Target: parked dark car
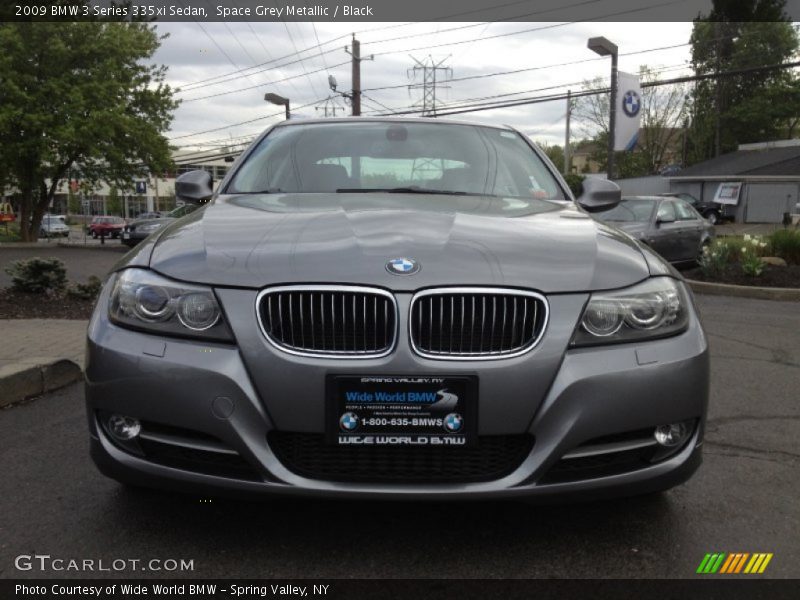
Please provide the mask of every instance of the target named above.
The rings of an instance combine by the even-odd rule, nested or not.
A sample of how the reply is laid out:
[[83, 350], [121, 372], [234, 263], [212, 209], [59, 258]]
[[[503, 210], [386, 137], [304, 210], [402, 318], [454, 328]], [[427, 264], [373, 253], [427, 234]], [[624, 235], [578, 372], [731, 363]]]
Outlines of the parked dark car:
[[88, 226], [87, 230], [89, 234], [93, 238], [105, 237], [116, 238], [120, 236], [125, 225], [125, 221], [123, 218], [114, 216], [95, 216]]
[[154, 211], [149, 212], [143, 212], [136, 216], [137, 221], [138, 220], [153, 219], [157, 219], [163, 217], [162, 213]]
[[610, 209], [597, 212], [595, 218], [619, 228], [653, 249], [671, 263], [684, 263], [695, 262], [699, 259], [704, 247], [714, 239], [715, 234], [713, 226], [698, 213], [688, 202], [674, 197], [642, 196], [624, 197], [618, 205]]
[[215, 191], [206, 171], [185, 172], [176, 180], [176, 197], [203, 207], [154, 233], [117, 263], [104, 285], [88, 328], [85, 390], [92, 457], [102, 472], [128, 484], [162, 487], [185, 492], [399, 499], [581, 498], [652, 493], [682, 483], [700, 466], [709, 389], [708, 345], [688, 287], [676, 270], [648, 247], [586, 214], [620, 202], [620, 189], [610, 180], [586, 179], [578, 202], [544, 153], [514, 128], [438, 120], [358, 117], [351, 119], [291, 120], [275, 125], [253, 142]]
[[708, 201], [699, 200], [692, 195], [687, 193], [679, 192], [681, 193], [668, 193], [660, 194], [661, 196], [681, 199], [687, 202], [694, 208], [707, 220], [713, 225], [726, 220], [733, 220], [733, 216], [726, 213], [726, 205]]
[[159, 218], [141, 218], [133, 221], [126, 226], [122, 232], [121, 239], [122, 243], [132, 247], [136, 245], [146, 238], [152, 233], [160, 229], [173, 222], [177, 219], [191, 213], [198, 208], [198, 204], [187, 204], [177, 208], [163, 216], [159, 215]]

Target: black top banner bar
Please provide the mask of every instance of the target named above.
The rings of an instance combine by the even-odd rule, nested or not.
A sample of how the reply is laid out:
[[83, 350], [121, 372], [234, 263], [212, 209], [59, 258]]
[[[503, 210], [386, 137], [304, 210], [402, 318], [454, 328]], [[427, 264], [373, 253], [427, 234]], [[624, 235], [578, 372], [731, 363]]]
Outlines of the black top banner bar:
[[[185, 22], [287, 21], [398, 22], [414, 21], [427, 22], [507, 21], [526, 22], [604, 21], [619, 22], [670, 22], [691, 21], [701, 14], [707, 15], [711, 9], [712, 0], [461, 0], [457, 3], [426, 0], [363, 0], [336, 1], [324, 0], [250, 0], [145, 0], [129, 1], [97, 0], [10, 0], [0, 12], [0, 21], [87, 21], [91, 20]], [[800, 20], [800, 0], [786, 0], [785, 15], [792, 20]]]

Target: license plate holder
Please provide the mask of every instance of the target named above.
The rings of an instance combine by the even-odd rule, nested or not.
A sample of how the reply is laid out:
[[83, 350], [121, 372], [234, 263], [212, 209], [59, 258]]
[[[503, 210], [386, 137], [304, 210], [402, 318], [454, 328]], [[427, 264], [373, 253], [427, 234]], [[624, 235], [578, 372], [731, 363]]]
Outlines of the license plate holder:
[[336, 376], [327, 377], [326, 441], [333, 445], [462, 447], [472, 445], [476, 442], [478, 426], [477, 402], [478, 380], [476, 376]]

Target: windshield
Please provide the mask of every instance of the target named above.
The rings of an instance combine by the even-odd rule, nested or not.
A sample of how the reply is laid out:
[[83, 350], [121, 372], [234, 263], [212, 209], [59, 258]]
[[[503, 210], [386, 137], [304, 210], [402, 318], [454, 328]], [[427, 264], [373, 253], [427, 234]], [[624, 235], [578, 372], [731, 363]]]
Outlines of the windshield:
[[442, 193], [457, 195], [476, 194], [542, 200], [565, 200], [564, 191], [531, 147], [515, 132], [487, 127], [441, 123], [353, 122], [307, 124], [278, 127], [262, 140], [238, 171], [226, 189], [226, 193], [352, 193], [365, 192]]
[[650, 222], [654, 206], [656, 201], [654, 199], [638, 198], [636, 199], [624, 199], [616, 206], [608, 210], [597, 213], [598, 218], [604, 221], [621, 222]]

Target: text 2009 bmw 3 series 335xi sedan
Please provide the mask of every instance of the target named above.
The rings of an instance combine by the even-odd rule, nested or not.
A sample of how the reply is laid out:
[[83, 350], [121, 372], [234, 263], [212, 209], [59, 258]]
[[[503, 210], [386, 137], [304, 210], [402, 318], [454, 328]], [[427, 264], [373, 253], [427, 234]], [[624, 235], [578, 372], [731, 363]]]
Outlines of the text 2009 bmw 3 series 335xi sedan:
[[700, 465], [709, 376], [707, 343], [689, 290], [671, 266], [625, 233], [595, 221], [586, 213], [619, 203], [619, 190], [611, 182], [587, 179], [577, 202], [545, 156], [514, 129], [433, 120], [361, 119], [287, 121], [271, 128], [248, 148], [214, 192], [206, 172], [186, 173], [177, 182], [177, 195], [202, 207], [156, 232], [123, 258], [106, 281], [88, 330], [86, 393], [92, 456], [103, 473], [126, 483], [202, 493], [297, 494], [337, 497], [436, 498], [590, 498], [661, 491], [685, 481]]

